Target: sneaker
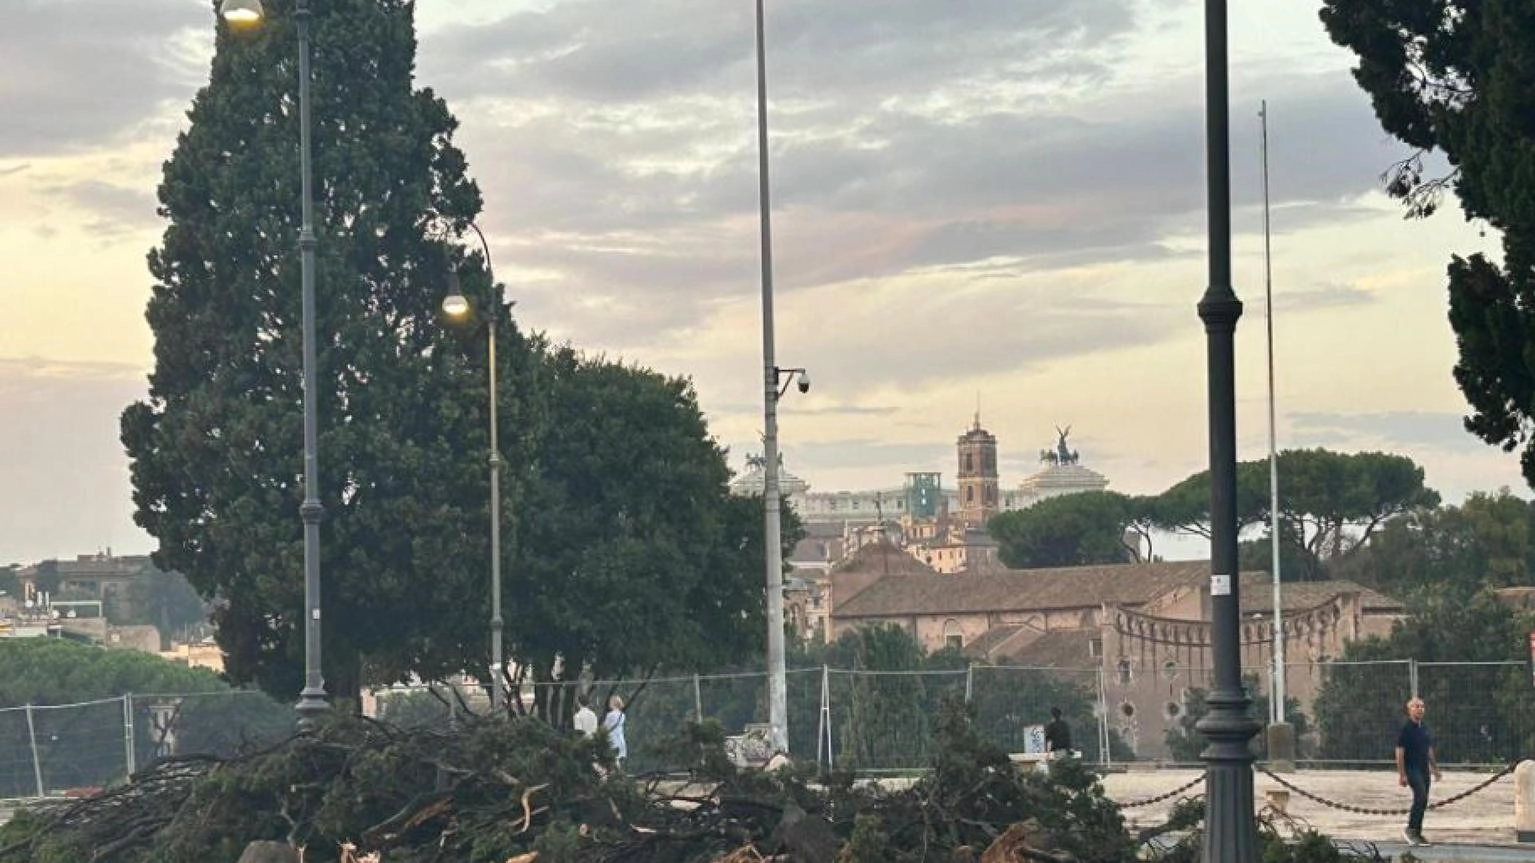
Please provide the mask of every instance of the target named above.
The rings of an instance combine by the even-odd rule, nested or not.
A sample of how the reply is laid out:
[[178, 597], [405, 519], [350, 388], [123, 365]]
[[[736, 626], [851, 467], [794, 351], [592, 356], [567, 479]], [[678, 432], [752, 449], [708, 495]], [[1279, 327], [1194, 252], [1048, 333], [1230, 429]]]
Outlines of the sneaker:
[[1430, 846], [1432, 843], [1427, 840], [1420, 831], [1415, 832], [1416, 844], [1423, 847]]
[[1412, 830], [1409, 828], [1404, 828], [1402, 832], [1403, 841], [1409, 846], [1417, 846], [1417, 841]]

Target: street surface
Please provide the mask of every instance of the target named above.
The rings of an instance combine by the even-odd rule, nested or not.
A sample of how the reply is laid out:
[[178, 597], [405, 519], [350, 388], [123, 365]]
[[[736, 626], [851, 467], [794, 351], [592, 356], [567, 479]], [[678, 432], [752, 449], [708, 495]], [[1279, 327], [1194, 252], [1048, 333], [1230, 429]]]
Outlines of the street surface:
[[[1511, 774], [1467, 798], [1440, 809], [1430, 809], [1425, 818], [1424, 834], [1435, 845], [1410, 850], [1422, 860], [1470, 860], [1500, 863], [1507, 861], [1535, 861], [1535, 843], [1517, 844], [1513, 827], [1514, 780]], [[1343, 844], [1374, 843], [1385, 857], [1396, 856], [1407, 850], [1400, 835], [1407, 816], [1366, 815], [1332, 808], [1291, 793], [1286, 808], [1288, 815]], [[1394, 771], [1329, 771], [1303, 770], [1282, 776], [1292, 785], [1329, 800], [1366, 809], [1407, 809], [1411, 800], [1409, 790], [1399, 787]], [[1192, 768], [1111, 773], [1102, 779], [1107, 795], [1122, 805], [1159, 796], [1195, 779], [1201, 772]], [[1492, 774], [1446, 771], [1443, 780], [1432, 785], [1431, 803], [1469, 789], [1487, 779]], [[1163, 821], [1176, 800], [1126, 809], [1124, 815], [1132, 825], [1149, 826]], [[1267, 805], [1266, 792], [1284, 790], [1273, 780], [1259, 772], [1254, 781], [1258, 807]], [[1200, 784], [1185, 794], [1202, 793]]]

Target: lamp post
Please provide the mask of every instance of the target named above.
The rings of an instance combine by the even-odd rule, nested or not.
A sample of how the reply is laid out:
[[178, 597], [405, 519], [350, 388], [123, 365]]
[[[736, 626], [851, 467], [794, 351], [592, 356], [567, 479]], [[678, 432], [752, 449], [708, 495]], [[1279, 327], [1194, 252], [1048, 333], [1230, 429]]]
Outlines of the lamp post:
[[[496, 332], [499, 301], [494, 296], [486, 311], [486, 325], [488, 336], [489, 448], [491, 527], [491, 614], [490, 623], [491, 645], [492, 706], [497, 717], [503, 713], [505, 705], [503, 639], [504, 624], [501, 600], [501, 559], [500, 472], [502, 461], [499, 451], [497, 352]], [[462, 293], [457, 270], [449, 270], [450, 289], [442, 304], [442, 310], [449, 318], [464, 319], [471, 313], [471, 305]], [[483, 233], [472, 221], [468, 225], [479, 238], [486, 262], [487, 274], [495, 286], [489, 248]]]
[[1207, 764], [1206, 792], [1207, 814], [1202, 859], [1207, 863], [1253, 863], [1257, 858], [1252, 761], [1248, 743], [1260, 728], [1248, 713], [1250, 701], [1242, 686], [1240, 662], [1240, 594], [1236, 508], [1236, 477], [1234, 332], [1243, 308], [1231, 285], [1229, 114], [1226, 0], [1205, 0], [1207, 185], [1209, 284], [1197, 307], [1207, 333], [1207, 386], [1211, 491], [1211, 593], [1214, 687], [1207, 699], [1210, 710], [1195, 726], [1209, 741], [1202, 755]]
[[764, 451], [763, 484], [766, 570], [767, 646], [769, 673], [769, 718], [772, 748], [778, 752], [787, 752], [786, 662], [784, 638], [783, 581], [777, 415], [777, 403], [792, 382], [798, 381], [801, 392], [809, 391], [809, 376], [803, 368], [780, 368], [776, 365], [774, 328], [770, 182], [767, 128], [767, 103], [763, 0], [755, 0], [755, 19], [757, 79], [757, 122], [759, 157], [759, 182], [764, 400]]
[[[301, 257], [304, 473], [304, 498], [299, 509], [304, 528], [305, 681], [296, 709], [301, 730], [311, 728], [319, 715], [329, 708], [322, 675], [319, 527], [324, 511], [318, 496], [316, 333], [315, 328], [315, 255], [317, 242], [313, 227], [312, 160], [310, 101], [311, 79], [310, 12], [307, 0], [297, 0], [293, 14], [298, 33], [302, 217], [299, 239]], [[222, 0], [219, 12], [229, 26], [238, 29], [256, 28], [265, 20], [261, 0]]]

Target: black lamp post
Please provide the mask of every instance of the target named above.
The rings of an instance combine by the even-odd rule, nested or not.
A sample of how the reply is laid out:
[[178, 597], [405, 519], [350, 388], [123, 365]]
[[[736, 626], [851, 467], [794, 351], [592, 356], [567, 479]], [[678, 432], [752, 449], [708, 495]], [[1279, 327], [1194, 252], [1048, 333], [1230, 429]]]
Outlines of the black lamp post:
[[1197, 308], [1207, 333], [1207, 361], [1211, 495], [1211, 592], [1214, 688], [1207, 698], [1209, 712], [1196, 726], [1209, 742], [1202, 755], [1207, 765], [1206, 792], [1206, 831], [1201, 859], [1207, 863], [1253, 863], [1257, 860], [1252, 755], [1248, 743], [1260, 728], [1248, 713], [1250, 703], [1241, 681], [1240, 598], [1236, 504], [1236, 478], [1234, 332], [1243, 308], [1231, 285], [1231, 229], [1227, 25], [1227, 0], [1205, 0], [1207, 183], [1209, 285]]
[[[303, 389], [304, 497], [299, 510], [303, 524], [305, 648], [305, 684], [295, 708], [300, 715], [299, 728], [309, 728], [329, 707], [322, 675], [319, 527], [325, 511], [319, 497], [317, 426], [316, 293], [316, 236], [313, 226], [312, 160], [310, 105], [311, 75], [310, 22], [311, 14], [307, 0], [298, 0], [292, 14], [297, 25], [299, 64], [299, 101], [301, 152], [301, 227], [300, 231]], [[239, 29], [259, 27], [266, 16], [260, 0], [222, 0], [219, 12], [229, 26]]]

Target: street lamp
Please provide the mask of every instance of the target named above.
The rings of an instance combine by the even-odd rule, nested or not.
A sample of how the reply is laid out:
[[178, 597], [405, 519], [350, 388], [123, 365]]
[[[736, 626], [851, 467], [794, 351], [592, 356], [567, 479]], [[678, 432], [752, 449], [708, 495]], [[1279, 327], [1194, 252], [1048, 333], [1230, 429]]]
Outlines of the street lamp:
[[1229, 110], [1226, 0], [1205, 0], [1207, 184], [1209, 284], [1197, 307], [1207, 333], [1207, 385], [1211, 495], [1211, 593], [1214, 690], [1206, 697], [1210, 710], [1195, 726], [1209, 741], [1202, 755], [1207, 764], [1206, 792], [1207, 812], [1202, 858], [1205, 863], [1252, 863], [1257, 859], [1252, 756], [1247, 744], [1260, 728], [1247, 712], [1250, 702], [1241, 682], [1240, 593], [1236, 507], [1236, 478], [1234, 332], [1243, 308], [1231, 285]]
[[[491, 521], [491, 646], [492, 706], [497, 716], [503, 712], [505, 703], [503, 684], [504, 671], [503, 640], [504, 624], [501, 601], [501, 560], [500, 471], [502, 459], [499, 453], [498, 410], [497, 345], [496, 339], [498, 299], [493, 297], [486, 312], [486, 327], [488, 334], [489, 446]], [[467, 319], [473, 308], [462, 292], [457, 270], [449, 270], [449, 292], [440, 306], [448, 318], [459, 320]], [[480, 240], [486, 263], [486, 271], [494, 287], [495, 283], [488, 244], [482, 232], [472, 221], [467, 223]]]
[[763, 0], [756, 0], [755, 9], [757, 80], [757, 122], [759, 157], [759, 182], [764, 400], [764, 453], [763, 484], [767, 594], [767, 646], [769, 673], [769, 717], [772, 748], [779, 753], [788, 751], [783, 592], [783, 581], [777, 416], [777, 403], [790, 385], [797, 381], [801, 393], [809, 392], [810, 380], [804, 368], [778, 368], [775, 358], [769, 164], [767, 128], [767, 103]]
[[[302, 218], [299, 239], [301, 258], [304, 472], [304, 498], [299, 509], [304, 528], [305, 684], [296, 706], [300, 729], [309, 729], [329, 707], [323, 681], [321, 663], [321, 623], [319, 527], [324, 511], [318, 495], [316, 336], [315, 331], [315, 254], [317, 242], [313, 227], [312, 155], [310, 105], [310, 12], [307, 0], [297, 0], [293, 14], [298, 33]], [[221, 0], [219, 12], [229, 26], [236, 29], [252, 29], [265, 21], [261, 0]]]

